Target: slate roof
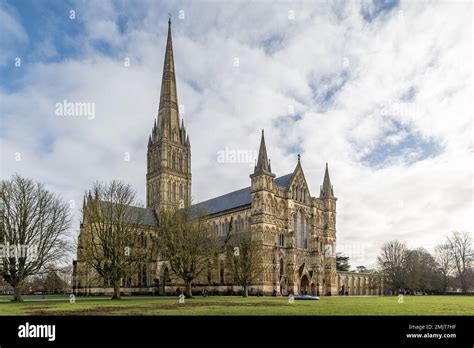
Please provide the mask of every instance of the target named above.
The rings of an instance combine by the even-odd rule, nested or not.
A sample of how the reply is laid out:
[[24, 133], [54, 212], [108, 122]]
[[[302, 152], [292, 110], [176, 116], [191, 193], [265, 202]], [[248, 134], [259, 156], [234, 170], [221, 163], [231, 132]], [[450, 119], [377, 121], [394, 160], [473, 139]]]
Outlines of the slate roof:
[[[210, 215], [247, 205], [251, 203], [251, 187], [247, 187], [242, 189], [225, 194], [193, 205], [192, 208], [193, 212], [198, 213], [198, 211], [204, 214]], [[291, 173], [275, 179], [276, 183], [281, 186], [287, 187], [291, 178], [292, 174]]]
[[[192, 205], [191, 210], [193, 215], [197, 215], [200, 213], [207, 215], [211, 215], [251, 204], [251, 187], [247, 187], [242, 189], [225, 194], [199, 203]], [[146, 208], [133, 206], [129, 206], [130, 221], [134, 222], [139, 216], [141, 225], [156, 225], [157, 221], [157, 216], [154, 208]], [[277, 184], [284, 187], [287, 187], [292, 176], [292, 173], [274, 179]], [[101, 201], [105, 211], [110, 213], [113, 210], [108, 207], [109, 202]]]
[[[139, 224], [142, 225], [150, 225], [148, 226], [156, 225], [157, 221], [157, 216], [154, 208], [147, 208], [132, 206], [127, 206], [127, 219], [132, 223], [136, 222], [137, 219], [139, 219]], [[113, 203], [102, 201], [100, 203], [102, 207], [102, 211], [110, 214], [114, 212], [114, 209], [109, 206]]]
[[193, 210], [199, 211], [205, 214], [209, 215], [250, 204], [251, 202], [251, 191], [250, 186], [242, 189], [225, 194], [196, 204], [192, 206]]
[[288, 187], [288, 185], [293, 174], [294, 173], [290, 173], [283, 176], [279, 177], [275, 179], [275, 183], [276, 183], [281, 186], [286, 187]]
[[147, 225], [156, 225], [157, 221], [157, 216], [156, 212], [154, 208], [143, 208], [133, 207], [136, 209], [140, 209], [144, 211], [143, 214], [144, 214], [141, 220], [142, 224]]

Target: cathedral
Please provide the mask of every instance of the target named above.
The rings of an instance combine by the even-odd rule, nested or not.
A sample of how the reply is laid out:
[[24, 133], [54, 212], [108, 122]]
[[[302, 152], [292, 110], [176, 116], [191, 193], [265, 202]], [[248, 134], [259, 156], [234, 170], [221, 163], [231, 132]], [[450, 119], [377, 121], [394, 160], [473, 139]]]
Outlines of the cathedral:
[[[233, 229], [237, 232], [247, 229], [260, 233], [263, 237], [261, 246], [263, 259], [262, 271], [256, 283], [249, 288], [249, 294], [270, 295], [306, 294], [317, 295], [381, 295], [383, 286], [381, 278], [373, 273], [336, 272], [336, 201], [327, 163], [318, 198], [310, 194], [299, 155], [293, 172], [279, 177], [273, 172], [268, 157], [264, 134], [262, 130], [257, 162], [250, 176], [250, 186], [192, 205], [205, 214], [206, 223], [222, 237]], [[157, 209], [169, 203], [191, 202], [192, 177], [191, 172], [191, 142], [179, 112], [172, 42], [171, 25], [169, 20], [158, 115], [154, 122], [147, 147], [146, 208], [133, 208], [143, 210], [143, 225], [154, 226], [157, 220]], [[183, 283], [172, 274], [165, 259], [152, 260], [140, 270], [135, 278], [121, 285], [124, 294], [174, 294]], [[77, 257], [73, 264], [73, 283], [74, 293], [80, 295], [106, 293], [111, 293], [110, 284], [104, 284], [81, 259], [81, 248], [88, 247], [82, 243], [87, 232], [87, 224], [83, 222], [80, 230]], [[233, 281], [223, 254], [215, 271], [193, 282], [193, 292], [198, 293], [204, 290], [212, 294], [237, 294], [241, 289]]]

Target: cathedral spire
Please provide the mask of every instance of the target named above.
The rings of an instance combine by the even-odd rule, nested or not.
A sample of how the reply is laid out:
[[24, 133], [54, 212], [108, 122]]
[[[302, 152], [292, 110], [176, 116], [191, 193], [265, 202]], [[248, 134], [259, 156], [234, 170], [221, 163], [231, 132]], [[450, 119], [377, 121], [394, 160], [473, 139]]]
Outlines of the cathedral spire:
[[147, 158], [147, 194], [146, 199], [147, 207], [159, 208], [184, 202], [189, 205], [191, 201], [191, 147], [189, 137], [184, 126], [184, 122], [180, 121], [177, 93], [176, 76], [172, 44], [171, 23], [171, 15], [168, 21], [168, 30], [164, 61], [158, 116], [154, 123], [151, 137], [148, 141]]
[[271, 172], [270, 165], [267, 154], [264, 136], [264, 130], [262, 129], [261, 141], [259, 151], [258, 157], [257, 164], [255, 168], [254, 173], [267, 172]]
[[168, 31], [163, 70], [162, 82], [161, 89], [159, 109], [159, 114], [163, 113], [170, 116], [170, 125], [172, 128], [178, 126], [179, 128], [179, 113], [177, 95], [175, 72], [174, 60], [172, 44], [171, 25], [171, 17], [168, 22]]
[[334, 197], [333, 187], [330, 180], [328, 168], [328, 163], [326, 163], [326, 167], [325, 172], [323, 184], [320, 191], [320, 198]]

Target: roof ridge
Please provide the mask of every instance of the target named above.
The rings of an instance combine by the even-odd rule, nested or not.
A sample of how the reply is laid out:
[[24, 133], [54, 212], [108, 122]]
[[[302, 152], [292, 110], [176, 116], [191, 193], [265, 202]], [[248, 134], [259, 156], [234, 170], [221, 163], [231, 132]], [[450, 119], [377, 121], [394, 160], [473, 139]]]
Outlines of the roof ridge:
[[249, 186], [248, 186], [246, 187], [229, 192], [222, 194], [218, 196], [216, 196], [212, 198], [206, 199], [208, 200], [201, 201], [192, 205], [193, 206], [203, 203], [205, 203], [212, 200], [223, 197], [227, 195], [248, 189], [252, 188]]
[[[196, 205], [207, 202], [214, 199], [218, 198], [234, 193], [251, 188], [251, 186], [246, 186], [246, 187], [225, 193], [203, 201], [193, 204], [193, 206]], [[289, 173], [276, 178], [275, 179], [275, 180], [288, 176], [292, 175], [294, 173]]]

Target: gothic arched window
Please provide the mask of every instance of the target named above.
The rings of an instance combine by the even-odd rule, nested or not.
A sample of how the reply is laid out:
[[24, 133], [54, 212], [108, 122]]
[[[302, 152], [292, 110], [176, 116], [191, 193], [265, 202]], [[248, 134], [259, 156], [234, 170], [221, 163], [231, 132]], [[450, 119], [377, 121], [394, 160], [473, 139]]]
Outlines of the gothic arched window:
[[280, 271], [279, 269], [280, 276], [283, 276], [284, 274], [284, 263], [283, 258], [280, 258], [279, 265]]
[[279, 246], [283, 247], [284, 245], [284, 236], [285, 235], [281, 234], [279, 236]]
[[308, 220], [304, 219], [303, 237], [303, 246], [306, 250], [308, 247], [308, 237], [309, 227]]
[[229, 232], [229, 223], [227, 219], [225, 219], [225, 226], [224, 224], [225, 228], [224, 231], [224, 235], [227, 235]]
[[293, 220], [296, 246], [298, 248], [306, 248], [307, 243], [305, 243], [306, 237], [306, 222], [305, 218], [304, 213], [299, 210], [298, 210], [294, 217], [294, 222]]
[[176, 193], [176, 185], [174, 182], [172, 185], [172, 200], [175, 201], [177, 200]]

